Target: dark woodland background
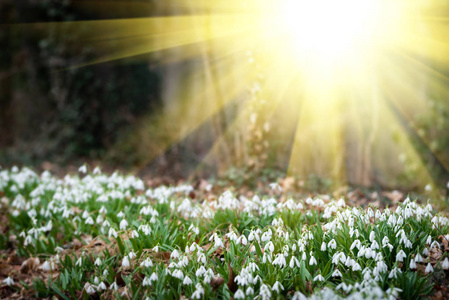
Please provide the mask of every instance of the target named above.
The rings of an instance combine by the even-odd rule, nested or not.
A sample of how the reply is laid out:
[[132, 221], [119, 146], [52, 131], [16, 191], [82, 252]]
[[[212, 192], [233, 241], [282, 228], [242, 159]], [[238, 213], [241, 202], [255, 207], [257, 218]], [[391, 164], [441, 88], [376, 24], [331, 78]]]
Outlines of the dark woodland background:
[[[193, 132], [174, 142], [168, 138], [180, 130], [174, 122], [160, 126], [159, 116], [172, 105], [166, 96], [178, 93], [177, 86], [182, 84], [183, 74], [195, 63], [194, 59], [170, 64], [161, 64], [156, 55], [146, 55], [79, 67], [91, 61], [94, 56], [91, 46], [77, 43], [77, 31], [66, 32], [59, 27], [50, 28], [44, 35], [25, 30], [16, 24], [81, 21], [109, 19], [149, 17], [161, 14], [157, 9], [157, 1], [94, 1], [105, 8], [99, 14], [97, 10], [84, 9], [87, 1], [53, 0], [0, 0], [0, 162], [1, 166], [28, 165], [41, 169], [45, 168], [62, 169], [88, 162], [99, 163], [107, 167], [175, 177], [186, 177], [195, 172], [198, 176], [225, 175], [236, 180], [249, 180], [257, 176], [264, 176], [268, 179], [284, 176], [293, 133], [281, 134], [275, 130], [255, 142], [246, 136], [241, 143], [231, 135], [226, 138], [232, 141], [223, 152], [227, 156], [227, 167], [217, 167], [212, 163], [205, 163], [203, 159], [213, 145], [213, 139], [230, 124], [238, 107], [228, 107], [221, 114], [219, 122], [203, 124]], [[419, 115], [413, 120], [402, 120], [404, 128], [409, 134], [414, 146], [437, 182], [447, 182], [448, 175], [441, 158], [449, 158], [449, 109], [448, 100], [429, 95], [429, 102], [432, 107], [432, 115]], [[396, 172], [394, 182], [379, 175], [366, 176], [354, 170], [347, 178], [351, 183], [364, 185], [413, 186], [414, 169], [410, 168]], [[358, 157], [350, 146], [347, 160], [356, 160], [346, 166], [350, 169], [370, 157]], [[309, 178], [327, 178], [325, 174], [308, 174]], [[136, 9], [135, 3], [146, 3], [147, 9]], [[79, 28], [79, 34], [90, 29], [87, 25]], [[426, 136], [427, 143], [423, 142], [422, 136]], [[268, 147], [263, 139], [270, 140]], [[254, 143], [264, 144], [255, 148]], [[375, 170], [367, 170], [371, 173], [375, 174]]]

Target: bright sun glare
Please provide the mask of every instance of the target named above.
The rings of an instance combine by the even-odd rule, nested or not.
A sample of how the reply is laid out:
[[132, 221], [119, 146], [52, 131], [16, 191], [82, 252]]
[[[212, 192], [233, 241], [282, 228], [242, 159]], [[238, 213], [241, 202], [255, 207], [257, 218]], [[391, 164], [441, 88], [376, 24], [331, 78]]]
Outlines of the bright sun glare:
[[271, 30], [277, 31], [276, 35], [283, 38], [283, 46], [292, 50], [294, 55], [309, 62], [319, 60], [328, 63], [343, 63], [354, 58], [365, 57], [369, 54], [373, 54], [377, 48], [387, 45], [393, 38], [393, 34], [399, 25], [399, 10], [391, 4], [386, 5], [386, 1], [380, 0], [284, 0], [277, 4], [277, 15], [274, 19], [275, 24], [270, 24]]

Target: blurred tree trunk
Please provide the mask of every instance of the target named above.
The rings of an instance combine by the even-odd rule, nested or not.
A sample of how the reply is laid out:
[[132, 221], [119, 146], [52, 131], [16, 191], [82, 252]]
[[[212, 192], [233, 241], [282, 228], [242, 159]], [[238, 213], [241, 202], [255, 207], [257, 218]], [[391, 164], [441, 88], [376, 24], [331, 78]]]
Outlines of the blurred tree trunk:
[[[12, 34], [10, 28], [0, 30], [0, 57], [0, 147], [10, 146], [14, 140], [13, 135], [14, 121], [12, 107], [11, 107], [13, 96], [12, 82], [13, 64], [12, 60], [13, 60], [11, 48], [12, 42]], [[13, 23], [13, 6], [10, 0], [0, 0], [0, 21], [4, 24]]]

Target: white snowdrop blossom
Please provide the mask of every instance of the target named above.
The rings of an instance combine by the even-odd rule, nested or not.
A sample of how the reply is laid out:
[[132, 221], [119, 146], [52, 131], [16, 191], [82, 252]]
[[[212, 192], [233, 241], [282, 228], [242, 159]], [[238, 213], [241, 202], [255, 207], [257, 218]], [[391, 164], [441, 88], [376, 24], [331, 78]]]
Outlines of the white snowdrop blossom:
[[92, 294], [96, 293], [96, 292], [94, 288], [91, 284], [87, 282], [84, 286], [84, 290], [89, 294]]
[[321, 251], [326, 251], [327, 249], [327, 247], [326, 242], [323, 241], [321, 245]]
[[286, 260], [283, 254], [281, 253], [277, 255], [275, 259], [274, 259], [272, 263], [273, 265], [277, 265], [282, 268], [286, 266]]
[[446, 257], [443, 262], [442, 264], [442, 268], [446, 270], [448, 270], [449, 268], [449, 261], [447, 257]]
[[283, 289], [284, 291], [284, 288], [282, 284], [278, 281], [276, 281], [272, 287], [272, 290], [277, 291], [275, 292], [280, 293]]
[[120, 222], [120, 230], [126, 230], [127, 226], [128, 226], [128, 222], [124, 219]]
[[298, 260], [295, 256], [292, 256], [291, 260], [290, 261], [289, 266], [290, 268], [294, 268], [295, 266], [299, 268], [300, 266], [300, 264]]
[[397, 253], [396, 257], [396, 261], [401, 262], [403, 262], [404, 258], [406, 258], [406, 255], [404, 251], [402, 250], [401, 250]]
[[234, 299], [245, 299], [245, 295], [243, 291], [240, 289], [239, 289], [235, 292], [234, 297]]
[[177, 269], [173, 271], [171, 275], [176, 278], [177, 278], [181, 280], [183, 280], [184, 276], [183, 272], [181, 270]]
[[87, 166], [85, 165], [81, 165], [83, 166], [79, 167], [78, 171], [81, 173], [85, 174], [86, 172], [87, 174]]
[[114, 236], [114, 238], [117, 238], [118, 235], [115, 229], [114, 228], [110, 228], [108, 233], [109, 237], [110, 237]]
[[337, 269], [335, 269], [331, 276], [334, 277], [342, 277], [342, 273]]
[[128, 256], [124, 256], [123, 260], [122, 261], [122, 266], [125, 267], [129, 267], [130, 265], [129, 259]]
[[184, 280], [183, 281], [183, 285], [191, 285], [193, 283], [191, 279], [190, 280], [189, 276], [185, 276]]
[[412, 258], [410, 261], [409, 268], [412, 269], [416, 269], [417, 267], [415, 260], [415, 259]]
[[333, 239], [328, 243], [328, 247], [335, 250], [337, 246], [335, 239]]
[[4, 283], [8, 286], [14, 285], [14, 281], [11, 277], [7, 277], [7, 278], [3, 280], [3, 284]]
[[325, 280], [325, 278], [320, 274], [318, 275], [315, 277], [314, 277], [313, 281], [316, 281], [314, 282], [319, 281], [324, 282]]
[[150, 277], [150, 279], [149, 277], [150, 282], [157, 281], [158, 279], [158, 275], [157, 274], [153, 272]]

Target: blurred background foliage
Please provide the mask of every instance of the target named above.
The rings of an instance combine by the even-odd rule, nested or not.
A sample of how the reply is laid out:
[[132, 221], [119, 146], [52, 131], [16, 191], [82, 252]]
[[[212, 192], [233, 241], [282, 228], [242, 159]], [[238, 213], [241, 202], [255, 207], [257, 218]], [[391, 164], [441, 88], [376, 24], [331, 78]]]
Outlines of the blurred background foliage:
[[[44, 161], [51, 161], [64, 164], [78, 158], [98, 159], [104, 157], [108, 150], [117, 140], [119, 133], [133, 125], [139, 117], [148, 112], [160, 102], [160, 75], [151, 62], [128, 62], [124, 61], [74, 67], [88, 63], [92, 57], [92, 49], [76, 43], [77, 33], [72, 30], [68, 34], [62, 27], [50, 27], [45, 37], [24, 31], [15, 35], [13, 31], [1, 30], [0, 41], [3, 49], [0, 54], [1, 75], [1, 116], [0, 161], [4, 164], [19, 163], [32, 165]], [[23, 0], [25, 1], [2, 1], [0, 10], [2, 14], [0, 18], [3, 24], [77, 21], [95, 20], [98, 16], [88, 14], [72, 5], [70, 1], [45, 0], [41, 1]], [[112, 10], [108, 18], [126, 16], [126, 10], [120, 12], [116, 17]], [[90, 30], [87, 24], [78, 33]]]
[[[123, 169], [177, 177], [222, 175], [222, 184], [249, 184], [255, 180], [272, 181], [285, 176], [295, 132], [295, 107], [285, 107], [275, 112], [268, 118], [261, 113], [264, 99], [275, 96], [276, 91], [265, 90], [263, 80], [259, 79], [260, 69], [252, 77], [251, 86], [211, 119], [194, 128], [186, 128], [177, 120], [198, 117], [186, 112], [190, 109], [182, 101], [183, 95], [171, 97], [165, 95], [175, 93], [175, 86], [188, 85], [183, 72], [196, 65], [193, 59], [163, 66], [153, 54], [90, 65], [94, 52], [91, 46], [77, 42], [78, 35], [90, 30], [88, 23], [76, 31], [65, 31], [63, 26], [50, 26], [44, 37], [23, 30], [17, 33], [11, 24], [83, 21], [105, 19], [146, 17], [158, 14], [153, 10], [137, 10], [123, 2], [120, 10], [102, 10], [102, 14], [84, 9], [69, 0], [0, 0], [0, 23], [4, 30], [0, 30], [0, 148], [0, 165], [7, 166], [18, 164], [45, 168], [42, 162], [51, 162], [60, 166], [77, 165], [87, 160]], [[433, 111], [404, 118], [402, 124], [410, 135], [413, 146], [436, 181], [443, 184], [449, 179], [446, 168], [449, 149], [449, 105], [447, 100], [437, 94], [429, 94], [427, 103]], [[354, 184], [396, 186], [414, 188], [417, 169], [414, 159], [402, 153], [397, 159], [404, 167], [395, 173], [395, 178], [383, 177], [372, 170], [368, 181], [353, 176], [347, 180]], [[333, 185], [324, 174], [308, 174], [302, 178], [319, 189]], [[228, 131], [238, 110], [243, 107], [243, 103], [249, 103], [250, 110], [246, 112], [247, 123]], [[285, 118], [288, 113], [293, 115], [291, 124], [288, 128], [276, 126], [279, 119]], [[211, 158], [209, 154], [214, 147], [219, 149], [219, 155]], [[353, 148], [349, 147], [346, 160], [352, 160]], [[171, 103], [167, 98], [178, 98], [181, 102]], [[129, 4], [143, 0], [128, 0]]]

